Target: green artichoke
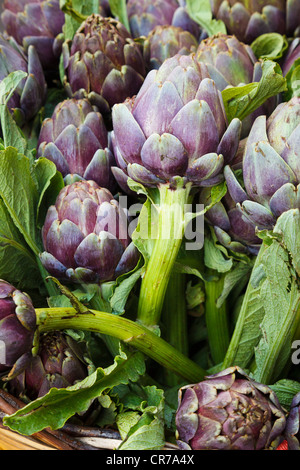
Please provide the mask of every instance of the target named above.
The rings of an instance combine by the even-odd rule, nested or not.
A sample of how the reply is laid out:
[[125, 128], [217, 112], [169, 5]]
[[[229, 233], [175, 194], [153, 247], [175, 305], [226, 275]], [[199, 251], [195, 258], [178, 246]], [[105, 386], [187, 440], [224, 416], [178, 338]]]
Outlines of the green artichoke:
[[208, 376], [200, 383], [182, 387], [179, 391], [179, 403], [176, 415], [176, 424], [179, 447], [183, 449], [202, 450], [268, 450], [275, 449], [282, 438], [286, 424], [286, 413], [282, 408], [275, 393], [268, 386], [255, 382], [239, 367], [231, 367], [214, 375]]

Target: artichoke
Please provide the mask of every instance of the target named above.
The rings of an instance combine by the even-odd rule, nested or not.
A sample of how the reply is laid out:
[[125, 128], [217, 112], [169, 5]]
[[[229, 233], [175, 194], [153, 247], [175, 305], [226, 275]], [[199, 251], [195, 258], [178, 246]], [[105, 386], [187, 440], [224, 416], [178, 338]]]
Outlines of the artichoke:
[[179, 447], [183, 449], [204, 450], [268, 450], [275, 449], [282, 438], [286, 423], [285, 411], [281, 407], [276, 395], [268, 386], [256, 382], [246, 375], [244, 371], [238, 367], [231, 367], [214, 375], [208, 376], [200, 383], [182, 387], [179, 391], [179, 403], [176, 415], [176, 424]]
[[109, 146], [109, 135], [106, 129], [102, 115], [91, 105], [87, 99], [75, 100], [77, 99], [67, 99], [57, 105], [55, 108], [51, 118], [48, 118], [43, 121], [37, 147], [37, 157], [46, 157], [55, 163], [57, 168], [62, 174], [66, 183], [72, 182], [74, 178], [90, 180], [94, 180], [98, 185], [113, 191], [117, 185], [111, 171], [111, 166], [115, 163], [114, 158]]
[[30, 46], [27, 53], [17, 44], [13, 38], [6, 39], [0, 34], [1, 59], [0, 62], [0, 82], [12, 72], [20, 70], [29, 74], [23, 79], [14, 93], [8, 102], [8, 107], [14, 116], [17, 122], [20, 126], [32, 119], [38, 112], [44, 103], [46, 97], [47, 87], [42, 67], [34, 46]]
[[62, 29], [65, 19], [64, 14], [60, 8], [59, 4], [59, 0], [24, 0], [20, 1], [8, 0], [4, 0], [4, 10], [1, 16], [2, 22], [8, 35], [14, 37], [18, 44], [22, 45], [27, 49], [30, 45], [34, 45], [36, 49], [42, 65], [45, 70], [51, 70], [58, 66], [59, 57], [61, 52], [61, 42], [58, 36], [62, 33]]
[[296, 61], [299, 61], [300, 57], [300, 38], [298, 37], [293, 40], [289, 46], [286, 54], [285, 55], [281, 65], [283, 75], [286, 76], [292, 68]]
[[[236, 251], [248, 251], [258, 253], [261, 241], [255, 234], [256, 229], [260, 230], [265, 229], [270, 230], [275, 226], [277, 218], [287, 210], [300, 208], [300, 193], [299, 189], [300, 177], [300, 156], [299, 152], [300, 120], [300, 98], [295, 97], [287, 102], [279, 104], [268, 119], [264, 116], [259, 116], [254, 122], [246, 142], [242, 165], [242, 181], [229, 165], [225, 166], [224, 173], [230, 198], [219, 203], [207, 212], [208, 219], [213, 226], [218, 239], [223, 245]], [[201, 194], [202, 202], [208, 201], [207, 196]]]
[[65, 72], [64, 83], [68, 96], [80, 99], [88, 98], [92, 104], [97, 106], [101, 113], [108, 114], [115, 103], [122, 102], [127, 98], [136, 94], [144, 81], [145, 67], [141, 46], [135, 42], [121, 22], [109, 17], [93, 14], [84, 21], [75, 34], [73, 40], [68, 40], [64, 42], [62, 47], [64, 68]]
[[183, 28], [167, 25], [162, 26], [156, 26], [148, 35], [143, 44], [143, 49], [145, 61], [148, 69], [158, 69], [165, 59], [169, 58], [177, 54], [187, 55], [192, 52], [195, 52], [198, 45], [198, 42], [195, 37], [188, 31], [181, 29]]
[[222, 20], [225, 24], [228, 33], [233, 34], [240, 40], [249, 44], [259, 36], [266, 33], [275, 32], [286, 35], [290, 37], [299, 35], [300, 27], [300, 4], [298, 0], [210, 0], [213, 14], [218, 19]]
[[8, 385], [10, 392], [17, 396], [29, 398], [33, 400], [46, 394], [52, 388], [64, 388], [73, 385], [78, 381], [83, 380], [88, 374], [87, 367], [78, 344], [69, 336], [61, 332], [49, 332], [40, 337], [38, 353], [29, 358], [24, 369], [16, 375], [11, 370], [11, 376], [8, 376]]
[[233, 159], [238, 148], [241, 126], [239, 119], [234, 119], [228, 127], [221, 95], [208, 73], [206, 65], [196, 62], [194, 54], [186, 55], [177, 54], [165, 61], [159, 69], [150, 71], [142, 87], [137, 95], [123, 103], [116, 104], [112, 110], [112, 120], [113, 124], [112, 139], [115, 156], [119, 169], [111, 168], [117, 180], [121, 173], [149, 187], [154, 187], [162, 183], [169, 183], [176, 186], [177, 176], [184, 178], [185, 183], [190, 183], [197, 186], [211, 186], [223, 180], [224, 163], [228, 163]]
[[288, 446], [288, 450], [300, 450], [300, 392], [298, 392], [293, 398], [287, 419], [285, 431], [285, 436]]
[[[220, 91], [222, 91], [226, 88], [240, 86], [259, 81], [262, 75], [262, 69], [261, 62], [257, 59], [250, 46], [238, 40], [234, 35], [219, 34], [201, 41], [196, 51], [196, 57], [199, 62], [203, 62], [207, 65], [210, 76], [214, 81]], [[256, 117], [262, 114], [269, 115], [274, 109], [276, 105], [276, 97], [272, 97], [243, 120], [243, 127], [242, 138], [248, 135], [250, 128]]]
[[127, 11], [131, 33], [135, 39], [141, 36], [148, 36], [149, 34], [156, 26], [171, 25], [179, 27], [189, 32], [198, 38], [201, 33], [199, 25], [190, 18], [187, 12], [185, 2], [184, 0], [156, 0], [128, 0], [127, 5]]
[[78, 181], [66, 186], [60, 191], [55, 204], [49, 207], [42, 231], [43, 242], [45, 251], [40, 256], [41, 262], [49, 273], [62, 280], [83, 283], [94, 283], [115, 280], [118, 276], [127, 272], [134, 268], [138, 259], [138, 253], [129, 237], [127, 227], [127, 215], [118, 202], [107, 189], [99, 187], [95, 181]]
[[36, 314], [31, 300], [28, 295], [22, 292], [6, 281], [0, 279], [0, 338], [1, 352], [0, 371], [3, 372], [13, 367], [15, 363], [31, 351], [33, 344], [33, 339], [36, 326]]

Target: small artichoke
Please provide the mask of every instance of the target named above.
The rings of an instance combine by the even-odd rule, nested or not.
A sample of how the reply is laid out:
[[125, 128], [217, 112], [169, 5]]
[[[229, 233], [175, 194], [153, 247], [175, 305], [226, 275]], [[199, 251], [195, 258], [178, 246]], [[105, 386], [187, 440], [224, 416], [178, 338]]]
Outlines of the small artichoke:
[[300, 27], [300, 4], [298, 0], [210, 0], [213, 13], [216, 18], [222, 20], [225, 24], [228, 33], [233, 34], [240, 40], [249, 44], [259, 36], [266, 33], [274, 32], [291, 37], [299, 35]]
[[73, 40], [68, 40], [63, 43], [63, 60], [65, 73], [64, 84], [69, 97], [80, 98], [88, 98], [92, 104], [97, 106], [101, 113], [109, 114], [112, 106], [116, 103], [121, 102], [137, 93], [144, 80], [145, 73], [145, 66], [141, 46], [134, 41], [130, 34], [121, 22], [109, 17], [103, 17], [97, 14], [93, 14], [84, 21], [75, 34]]
[[193, 54], [187, 56], [178, 54], [166, 60], [159, 69], [150, 71], [142, 87], [136, 97], [114, 106], [112, 112], [113, 129], [112, 134], [112, 141], [118, 169], [111, 168], [118, 181], [127, 177], [152, 188], [166, 182], [175, 187], [177, 178], [180, 177], [196, 186], [211, 186], [223, 180], [223, 167], [233, 159], [237, 150], [241, 129], [240, 119], [233, 119], [228, 127], [220, 92], [210, 78], [205, 65], [197, 62]]
[[3, 372], [13, 367], [18, 360], [31, 351], [33, 344], [33, 339], [36, 326], [36, 314], [31, 300], [28, 295], [22, 292], [6, 281], [0, 279], [0, 350], [1, 352], [0, 371]]
[[251, 379], [240, 367], [231, 367], [213, 375], [209, 376], [199, 383], [182, 387], [179, 391], [179, 403], [176, 415], [176, 424], [179, 447], [183, 449], [202, 450], [268, 450], [275, 449], [282, 438], [286, 423], [285, 413], [272, 389]]
[[191, 19], [187, 13], [185, 1], [183, 0], [128, 0], [127, 5], [127, 11], [131, 33], [135, 39], [142, 36], [148, 36], [151, 31], [157, 26], [172, 25], [183, 29], [189, 32], [198, 38], [201, 33], [201, 30], [198, 24]]
[[128, 236], [127, 214], [107, 189], [99, 187], [93, 180], [88, 181], [78, 181], [66, 186], [61, 190], [55, 203], [48, 210], [42, 231], [43, 241], [45, 251], [40, 256], [41, 262], [49, 273], [62, 280], [76, 282], [94, 283], [115, 280], [118, 276], [127, 272], [134, 268], [138, 259], [138, 252]]
[[300, 209], [300, 156], [298, 143], [300, 134], [300, 98], [295, 97], [288, 101], [279, 104], [268, 119], [264, 116], [259, 116], [254, 122], [246, 142], [242, 165], [242, 182], [228, 164], [224, 169], [224, 173], [230, 197], [230, 207], [228, 211], [228, 201], [223, 201], [207, 212], [207, 217], [214, 227], [217, 237], [223, 245], [236, 251], [249, 250], [257, 254], [261, 241], [255, 234], [255, 230], [270, 230], [275, 226], [277, 218], [284, 212], [291, 209]]
[[35, 116], [41, 108], [46, 98], [47, 87], [43, 70], [34, 46], [30, 46], [27, 53], [17, 44], [13, 38], [6, 39], [0, 34], [0, 82], [12, 72], [21, 70], [29, 74], [23, 79], [14, 93], [8, 102], [8, 107], [14, 116], [19, 126], [21, 127]]
[[188, 31], [184, 30], [180, 27], [176, 27], [171, 25], [166, 25], [162, 26], [157, 26], [152, 30], [143, 43], [143, 49], [145, 61], [148, 69], [158, 69], [165, 59], [169, 58], [177, 54], [187, 55], [192, 52], [196, 51], [198, 44], [198, 42], [195, 37]]
[[62, 174], [66, 183], [72, 182], [74, 178], [90, 180], [94, 180], [99, 186], [104, 187], [112, 191], [116, 188], [116, 183], [111, 171], [111, 167], [115, 161], [112, 153], [109, 147], [109, 134], [106, 129], [102, 115], [91, 105], [87, 99], [75, 100], [77, 99], [67, 99], [57, 105], [51, 117], [43, 121], [37, 147], [37, 157], [46, 157], [55, 163], [57, 168]]
[[61, 52], [61, 42], [58, 38], [62, 31], [65, 19], [64, 14], [60, 8], [59, 0], [24, 0], [20, 1], [8, 0], [4, 0], [4, 9], [1, 17], [6, 33], [15, 38], [16, 41], [27, 49], [30, 45], [34, 45], [36, 49], [42, 65], [45, 70], [50, 70], [58, 66], [59, 57]]
[[285, 436], [288, 446], [288, 450], [300, 450], [300, 392], [298, 392], [293, 398], [287, 419], [285, 431]]
[[41, 335], [39, 342], [39, 348], [37, 354], [28, 358], [25, 368], [16, 375], [8, 376], [8, 385], [10, 392], [17, 396], [26, 397], [33, 400], [46, 394], [52, 388], [64, 388], [73, 385], [78, 381], [83, 380], [88, 374], [87, 367], [78, 344], [69, 336], [61, 332], [52, 332]]

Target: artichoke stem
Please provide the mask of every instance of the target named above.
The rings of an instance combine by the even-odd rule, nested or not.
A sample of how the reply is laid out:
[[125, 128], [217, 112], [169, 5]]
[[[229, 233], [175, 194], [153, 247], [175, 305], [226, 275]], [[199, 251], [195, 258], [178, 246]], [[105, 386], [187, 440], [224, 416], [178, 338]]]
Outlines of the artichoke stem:
[[[185, 296], [186, 280], [186, 275], [179, 273], [172, 273], [169, 282], [166, 292], [162, 316], [162, 321], [164, 325], [165, 332], [164, 337], [168, 343], [173, 346], [184, 355], [188, 356], [187, 316]], [[167, 370], [165, 375], [167, 386], [175, 386], [179, 384], [179, 377], [172, 372]]]
[[185, 223], [185, 207], [188, 201], [191, 186], [179, 187], [172, 189], [167, 185], [163, 184], [159, 186], [160, 202], [157, 208], [158, 215], [157, 228], [155, 235], [153, 249], [147, 264], [144, 276], [141, 283], [137, 319], [142, 324], [146, 326], [151, 327], [159, 324], [165, 296], [170, 276], [181, 245], [184, 233]]
[[90, 331], [111, 336], [131, 345], [155, 361], [162, 366], [172, 371], [191, 383], [201, 381], [207, 375], [206, 371], [161, 338], [147, 328], [123, 317], [105, 312], [93, 310], [89, 310], [85, 313], [79, 313], [73, 308], [42, 308], [35, 309], [38, 329], [39, 333], [50, 331], [69, 329], [74, 329]]
[[230, 338], [228, 322], [226, 301], [218, 308], [216, 303], [223, 290], [224, 278], [221, 276], [218, 280], [205, 282], [205, 314], [209, 345], [211, 356], [215, 364], [221, 363], [224, 359], [229, 345]]

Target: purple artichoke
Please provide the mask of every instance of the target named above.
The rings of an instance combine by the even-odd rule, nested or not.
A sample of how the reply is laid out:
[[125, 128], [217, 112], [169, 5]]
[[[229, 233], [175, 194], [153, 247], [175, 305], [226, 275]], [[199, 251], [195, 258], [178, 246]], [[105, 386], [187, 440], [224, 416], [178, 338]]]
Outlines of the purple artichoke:
[[17, 44], [13, 38], [7, 39], [0, 35], [0, 45], [1, 49], [0, 56], [0, 82], [12, 72], [21, 70], [29, 74], [23, 79], [14, 93], [8, 102], [8, 107], [14, 116], [17, 122], [20, 126], [32, 119], [38, 112], [44, 103], [46, 97], [47, 87], [43, 70], [34, 46], [30, 46], [27, 53]]
[[137, 38], [141, 36], [148, 36], [151, 31], [157, 26], [172, 25], [176, 27], [180, 27], [186, 31], [188, 31], [196, 37], [200, 37], [201, 31], [199, 25], [190, 18], [187, 12], [185, 2], [184, 0], [151, 0], [128, 0], [127, 5], [127, 10], [131, 32], [134, 38]]
[[64, 388], [73, 385], [78, 381], [83, 380], [88, 374], [87, 367], [78, 344], [69, 336], [60, 332], [51, 332], [40, 336], [39, 349], [37, 354], [29, 358], [26, 364], [26, 368], [16, 376], [8, 377], [8, 386], [10, 391], [18, 396], [25, 396], [33, 400], [46, 394], [52, 388]]
[[300, 392], [294, 396], [292, 401], [287, 419], [285, 431], [285, 437], [287, 441], [289, 450], [300, 450]]
[[213, 13], [216, 18], [222, 20], [225, 24], [228, 34], [233, 34], [240, 40], [248, 44], [255, 40], [259, 36], [266, 33], [275, 32], [281, 34], [285, 34], [290, 37], [299, 35], [300, 27], [300, 4], [298, 0], [210, 0]]
[[59, 0], [22, 0], [18, 1], [12, 0], [4, 0], [4, 10], [1, 16], [2, 22], [8, 35], [14, 37], [16, 41], [27, 49], [30, 45], [34, 45], [36, 49], [42, 65], [45, 70], [50, 70], [58, 66], [59, 57], [61, 52], [61, 44], [60, 40], [56, 38], [61, 34], [65, 19], [64, 14], [60, 8], [59, 4]]
[[[196, 57], [199, 62], [203, 62], [207, 65], [210, 76], [214, 81], [220, 91], [222, 91], [226, 88], [240, 86], [254, 82], [258, 82], [261, 78], [262, 74], [262, 66], [249, 46], [238, 40], [234, 35], [219, 34], [201, 41], [196, 52]], [[244, 137], [248, 135], [250, 128], [256, 117], [262, 114], [269, 115], [274, 109], [276, 105], [276, 98], [270, 98], [261, 106], [243, 120], [243, 129], [242, 136]]]
[[187, 55], [197, 49], [198, 43], [195, 37], [188, 31], [181, 29], [183, 28], [167, 25], [162, 26], [156, 26], [149, 34], [145, 40], [143, 45], [145, 62], [149, 70], [150, 69], [158, 69], [165, 59], [169, 58], [177, 54]]
[[99, 186], [104, 187], [112, 191], [116, 188], [116, 183], [111, 171], [111, 167], [114, 163], [114, 158], [109, 146], [109, 135], [106, 129], [102, 115], [96, 110], [92, 106], [87, 99], [78, 100], [74, 99], [68, 99], [57, 105], [51, 117], [44, 120], [39, 137], [38, 146], [37, 157], [46, 157], [55, 163], [57, 168], [62, 174], [66, 183], [71, 182], [74, 177], [79, 179], [94, 180]]
[[206, 377], [201, 383], [182, 387], [179, 391], [179, 404], [176, 416], [176, 424], [178, 436], [178, 444], [182, 449], [205, 450], [268, 450], [276, 448], [282, 437], [286, 423], [285, 411], [281, 407], [276, 395], [268, 386], [256, 382], [247, 376], [245, 372], [238, 367], [231, 367], [217, 374]]
[[[300, 98], [294, 97], [289, 101], [278, 105], [275, 110], [267, 120], [265, 116], [259, 116], [254, 122], [246, 142], [242, 165], [242, 182], [239, 181], [237, 176], [229, 165], [225, 166], [224, 173], [230, 198], [220, 203], [207, 212], [208, 219], [214, 227], [217, 237], [221, 243], [229, 248], [240, 251], [249, 250], [257, 254], [261, 241], [255, 234], [256, 229], [265, 229], [270, 230], [275, 226], [277, 218], [284, 212], [291, 209], [300, 209], [300, 165], [299, 141], [300, 133]], [[202, 203], [206, 200], [202, 194]]]
[[0, 280], [0, 350], [1, 354], [0, 369], [1, 372], [6, 371], [12, 367], [18, 360], [31, 351], [33, 344], [33, 339], [36, 326], [36, 316], [34, 307], [28, 295], [22, 292], [6, 281]]
[[228, 127], [220, 92], [210, 78], [206, 66], [196, 61], [193, 53], [187, 56], [178, 54], [164, 61], [160, 69], [150, 71], [142, 87], [136, 97], [114, 106], [112, 112], [113, 129], [112, 140], [116, 160], [119, 168], [112, 170], [120, 185], [129, 177], [149, 187], [165, 183], [176, 186], [177, 177], [183, 177], [185, 181], [197, 186], [211, 186], [222, 181], [224, 164], [231, 162], [238, 148], [241, 126], [239, 119], [234, 119]]
[[88, 17], [77, 30], [72, 41], [65, 41], [63, 45], [63, 60], [65, 72], [64, 84], [69, 97], [79, 98], [88, 98], [92, 104], [97, 106], [101, 113], [107, 114], [115, 103], [121, 102], [137, 93], [143, 82], [145, 74], [145, 66], [141, 48], [133, 39], [122, 23], [112, 18], [94, 14]]
[[94, 283], [114, 280], [120, 275], [129, 271], [135, 267], [138, 259], [138, 252], [128, 236], [127, 216], [117, 201], [107, 189], [101, 188], [93, 181], [78, 181], [63, 188], [59, 194], [55, 204], [48, 209], [42, 232], [44, 247], [45, 251], [40, 255], [41, 262], [49, 273], [62, 280], [76, 282]]

